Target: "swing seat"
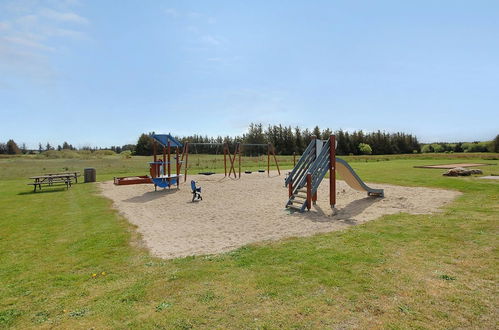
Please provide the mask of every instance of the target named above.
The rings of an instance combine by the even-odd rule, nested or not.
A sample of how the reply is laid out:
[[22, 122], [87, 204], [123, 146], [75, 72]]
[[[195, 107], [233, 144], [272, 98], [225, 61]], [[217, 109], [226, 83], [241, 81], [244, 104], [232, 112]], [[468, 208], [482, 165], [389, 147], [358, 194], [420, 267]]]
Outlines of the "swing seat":
[[259, 173], [263, 173], [266, 171], [262, 169], [259, 169], [258, 171]]
[[251, 171], [245, 171], [245, 174], [251, 174], [253, 172]]
[[210, 175], [217, 174], [215, 172], [198, 172], [199, 175]]

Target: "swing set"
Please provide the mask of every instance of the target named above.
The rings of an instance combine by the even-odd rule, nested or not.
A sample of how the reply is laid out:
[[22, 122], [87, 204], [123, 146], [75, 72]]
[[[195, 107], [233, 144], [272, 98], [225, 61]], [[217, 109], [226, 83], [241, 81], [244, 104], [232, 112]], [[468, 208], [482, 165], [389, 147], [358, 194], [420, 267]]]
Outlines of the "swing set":
[[[275, 152], [275, 148], [271, 143], [263, 144], [241, 143], [239, 142], [235, 144], [234, 151], [232, 154], [228, 143], [197, 143], [185, 142], [182, 153], [181, 166], [185, 163], [184, 174], [184, 183], [187, 179], [188, 162], [189, 156], [190, 146], [193, 146], [197, 152], [196, 146], [199, 145], [222, 146], [224, 158], [224, 177], [230, 176], [228, 177], [241, 178], [241, 161], [243, 148], [252, 146], [261, 147], [266, 147], [267, 159], [267, 172], [270, 177], [271, 155], [273, 159], [278, 172], [280, 176], [280, 169]], [[199, 172], [199, 174], [206, 175], [214, 174], [214, 172]], [[258, 172], [263, 172], [265, 171], [259, 168]], [[239, 171], [236, 173], [236, 165]], [[246, 173], [251, 172], [245, 171]]]
[[[114, 177], [114, 184], [121, 185], [141, 184], [150, 183], [154, 184], [156, 190], [158, 186], [162, 188], [170, 188], [175, 185], [179, 189], [179, 181], [183, 175], [185, 183], [187, 179], [190, 145], [197, 151], [196, 146], [200, 145], [222, 147], [223, 155], [224, 171], [225, 177], [241, 178], [242, 164], [242, 152], [244, 147], [265, 147], [267, 156], [267, 173], [270, 177], [271, 157], [273, 160], [280, 176], [280, 170], [275, 151], [275, 147], [270, 143], [245, 143], [237, 142], [234, 147], [234, 151], [231, 153], [229, 144], [225, 142], [223, 143], [196, 143], [186, 142], [182, 145], [179, 141], [169, 134], [151, 134], [153, 150], [153, 161], [149, 163], [150, 167], [150, 175], [125, 177]], [[202, 175], [208, 175], [215, 174], [214, 172], [198, 172]], [[158, 156], [158, 144], [162, 149], [162, 159], [160, 153]], [[257, 172], [264, 172], [265, 170], [259, 168]], [[184, 163], [184, 175], [181, 174]], [[260, 162], [260, 158], [258, 158], [258, 165]], [[251, 173], [249, 170], [244, 173]], [[236, 166], [238, 170], [236, 173]]]

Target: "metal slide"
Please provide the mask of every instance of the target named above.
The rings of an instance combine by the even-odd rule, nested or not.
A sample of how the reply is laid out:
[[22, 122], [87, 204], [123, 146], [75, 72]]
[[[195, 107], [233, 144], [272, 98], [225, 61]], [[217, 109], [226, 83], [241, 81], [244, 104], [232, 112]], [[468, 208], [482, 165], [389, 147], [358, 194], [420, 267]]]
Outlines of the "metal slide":
[[384, 197], [384, 189], [373, 189], [366, 185], [353, 169], [346, 161], [342, 159], [337, 157], [336, 160], [336, 171], [340, 174], [342, 179], [352, 188], [356, 190], [361, 191], [367, 192], [369, 196], [379, 196]]

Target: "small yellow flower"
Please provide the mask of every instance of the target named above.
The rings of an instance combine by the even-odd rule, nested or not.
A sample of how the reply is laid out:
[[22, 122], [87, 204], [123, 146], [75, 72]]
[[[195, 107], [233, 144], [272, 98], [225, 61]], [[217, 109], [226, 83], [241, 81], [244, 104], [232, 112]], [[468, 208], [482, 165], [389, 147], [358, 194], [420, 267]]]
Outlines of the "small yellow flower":
[[67, 313], [67, 310], [65, 309], [64, 308], [63, 313]]
[[93, 273], [92, 276], [93, 277], [95, 278], [97, 275], [96, 273]]
[[106, 272], [102, 272], [101, 275], [105, 276], [106, 274]]

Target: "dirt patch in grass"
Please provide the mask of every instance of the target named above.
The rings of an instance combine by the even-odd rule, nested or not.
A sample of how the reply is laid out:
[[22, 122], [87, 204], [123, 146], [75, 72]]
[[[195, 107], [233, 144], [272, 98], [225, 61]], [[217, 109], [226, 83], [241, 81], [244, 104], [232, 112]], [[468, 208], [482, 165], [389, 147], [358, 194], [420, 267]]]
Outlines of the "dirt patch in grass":
[[444, 169], [452, 169], [458, 167], [462, 167], [467, 168], [465, 167], [470, 167], [487, 166], [492, 164], [476, 163], [456, 163], [454, 164], [450, 164], [434, 165], [414, 166], [416, 168], [425, 168]]

